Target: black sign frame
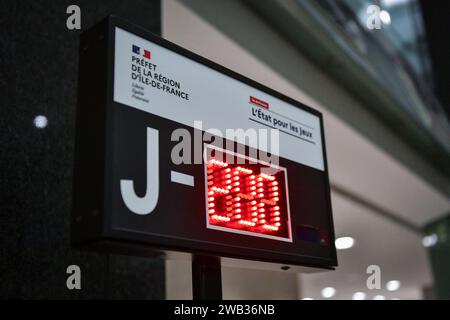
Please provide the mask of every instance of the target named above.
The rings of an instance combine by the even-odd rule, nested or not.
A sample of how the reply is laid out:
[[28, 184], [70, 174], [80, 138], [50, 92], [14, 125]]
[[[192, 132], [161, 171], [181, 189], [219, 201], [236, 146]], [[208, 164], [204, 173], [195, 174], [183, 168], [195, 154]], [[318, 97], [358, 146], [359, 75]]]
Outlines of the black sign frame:
[[[74, 170], [72, 232], [72, 244], [80, 248], [118, 252], [136, 255], [165, 254], [169, 252], [177, 251], [283, 264], [326, 269], [333, 269], [337, 264], [337, 260], [332, 212], [324, 131], [322, 114], [307, 106], [265, 86], [159, 37], [129, 22], [114, 16], [108, 16], [105, 20], [81, 34], [80, 49], [75, 157]], [[264, 92], [317, 116], [320, 120], [324, 167], [324, 177], [326, 217], [329, 221], [329, 253], [327, 257], [302, 254], [297, 255], [287, 254], [279, 250], [264, 250], [213, 243], [203, 243], [190, 239], [179, 239], [138, 233], [112, 227], [111, 213], [113, 209], [111, 205], [112, 189], [113, 182], [111, 176], [113, 165], [111, 161], [114, 142], [111, 133], [115, 129], [112, 125], [112, 108], [118, 103], [113, 100], [115, 33], [116, 26], [166, 48]]]

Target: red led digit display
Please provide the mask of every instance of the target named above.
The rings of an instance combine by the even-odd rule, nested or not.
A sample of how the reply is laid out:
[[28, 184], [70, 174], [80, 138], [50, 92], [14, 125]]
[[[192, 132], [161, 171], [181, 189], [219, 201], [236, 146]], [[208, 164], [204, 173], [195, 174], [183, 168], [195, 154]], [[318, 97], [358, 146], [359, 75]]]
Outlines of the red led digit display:
[[273, 165], [269, 166], [259, 161], [238, 155], [227, 151], [225, 157], [225, 152], [214, 150], [205, 162], [207, 223], [208, 228], [285, 241], [291, 241], [291, 232], [287, 185], [286, 169]]

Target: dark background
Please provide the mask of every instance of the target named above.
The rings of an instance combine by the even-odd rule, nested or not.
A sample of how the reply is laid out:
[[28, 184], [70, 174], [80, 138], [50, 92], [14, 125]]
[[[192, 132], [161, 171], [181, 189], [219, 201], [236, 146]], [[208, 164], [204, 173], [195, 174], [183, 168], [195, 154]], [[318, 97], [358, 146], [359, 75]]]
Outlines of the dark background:
[[450, 9], [450, 3], [441, 1], [441, 2], [422, 0], [420, 2], [423, 15], [424, 24], [426, 32], [426, 38], [433, 68], [434, 92], [447, 113], [448, 118], [450, 119], [450, 62], [449, 58], [450, 54], [450, 42], [446, 40], [446, 36], [450, 31], [450, 21], [449, 17]]
[[[0, 298], [43, 299], [116, 298], [165, 299], [164, 261], [159, 259], [80, 252], [72, 249], [70, 245], [70, 221], [72, 201], [72, 182], [78, 67], [78, 46], [80, 33], [111, 13], [121, 16], [155, 33], [160, 34], [160, 0], [40, 1], [11, 1], [0, 1], [0, 94], [2, 98], [0, 108], [0, 161], [1, 165], [0, 188]], [[66, 25], [66, 9], [71, 3], [81, 7], [81, 30], [67, 30]], [[66, 269], [71, 263], [81, 267], [81, 290], [68, 290], [66, 286]], [[37, 115], [45, 115], [48, 119], [48, 126], [42, 130], [34, 127], [33, 120]]]

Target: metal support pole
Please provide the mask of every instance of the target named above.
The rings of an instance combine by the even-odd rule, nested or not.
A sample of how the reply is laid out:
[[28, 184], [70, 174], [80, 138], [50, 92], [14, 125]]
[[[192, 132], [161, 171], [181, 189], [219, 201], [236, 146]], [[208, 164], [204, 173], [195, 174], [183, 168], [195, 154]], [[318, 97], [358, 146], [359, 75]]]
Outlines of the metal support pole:
[[221, 300], [222, 298], [221, 264], [220, 257], [199, 255], [193, 255], [192, 262], [192, 276], [193, 298], [195, 300]]

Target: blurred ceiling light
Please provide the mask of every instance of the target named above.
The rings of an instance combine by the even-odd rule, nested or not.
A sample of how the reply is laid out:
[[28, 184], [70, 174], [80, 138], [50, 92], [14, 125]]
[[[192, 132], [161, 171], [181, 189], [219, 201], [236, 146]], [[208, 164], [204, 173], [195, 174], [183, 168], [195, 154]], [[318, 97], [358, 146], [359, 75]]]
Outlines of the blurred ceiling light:
[[431, 247], [437, 244], [438, 240], [438, 238], [437, 234], [429, 234], [431, 235], [424, 236], [422, 240], [422, 243], [424, 247]]
[[314, 300], [314, 298], [308, 297], [304, 297], [306, 298], [302, 298], [302, 300]]
[[336, 249], [342, 250], [344, 249], [348, 249], [354, 246], [354, 239], [351, 237], [340, 237], [335, 240], [335, 243]]
[[399, 289], [401, 284], [400, 281], [396, 280], [391, 280], [386, 283], [386, 289], [389, 291], [395, 291]]
[[409, 2], [411, 0], [382, 0], [382, 6], [385, 7], [391, 7], [401, 5], [403, 5]]
[[383, 11], [380, 11], [379, 17], [382, 22], [387, 25], [389, 25], [391, 23], [391, 19], [390, 14], [385, 10], [381, 10]]
[[336, 293], [336, 289], [333, 287], [326, 287], [322, 289], [321, 292], [322, 297], [327, 298], [332, 298]]
[[374, 296], [373, 300], [386, 300], [386, 297], [383, 295], [378, 295]]
[[366, 293], [362, 292], [355, 292], [352, 297], [352, 300], [365, 300], [366, 298]]
[[34, 118], [33, 122], [35, 126], [36, 127], [41, 129], [46, 127], [48, 124], [48, 120], [46, 116], [42, 115], [39, 115]]

